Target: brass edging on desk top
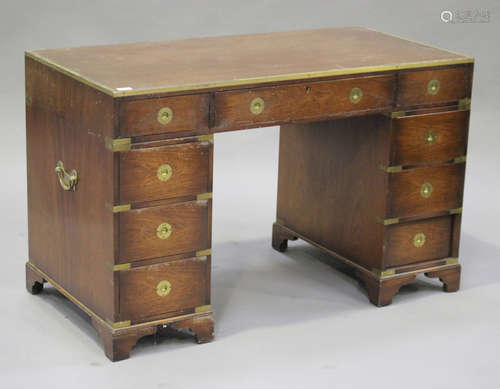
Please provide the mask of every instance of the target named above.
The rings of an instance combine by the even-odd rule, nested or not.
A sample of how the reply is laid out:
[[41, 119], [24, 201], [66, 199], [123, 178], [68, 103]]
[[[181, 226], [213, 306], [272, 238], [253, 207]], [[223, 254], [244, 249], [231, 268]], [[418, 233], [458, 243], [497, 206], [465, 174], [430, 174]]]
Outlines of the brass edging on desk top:
[[429, 61], [405, 63], [399, 64], [358, 67], [320, 71], [255, 77], [243, 79], [237, 79], [228, 81], [212, 82], [179, 86], [174, 86], [144, 89], [132, 89], [124, 91], [120, 91], [106, 86], [52, 61], [34, 52], [26, 51], [25, 56], [29, 57], [79, 81], [102, 92], [115, 98], [122, 97], [164, 93], [188, 91], [254, 84], [260, 84], [272, 82], [302, 80], [344, 75], [353, 75], [357, 74], [422, 68], [474, 63], [474, 59], [469, 57], [454, 59], [433, 60]]

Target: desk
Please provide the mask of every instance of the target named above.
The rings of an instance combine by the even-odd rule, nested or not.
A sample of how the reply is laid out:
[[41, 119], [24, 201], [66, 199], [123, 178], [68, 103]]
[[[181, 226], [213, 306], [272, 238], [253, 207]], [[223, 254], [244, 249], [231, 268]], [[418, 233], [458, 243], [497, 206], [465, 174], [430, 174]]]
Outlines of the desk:
[[394, 294], [421, 273], [442, 280], [446, 291], [457, 291], [460, 278], [458, 252], [473, 63], [469, 57], [362, 28], [343, 28], [35, 51], [26, 53], [26, 90], [29, 256], [26, 271], [28, 291], [38, 293], [48, 281], [89, 315], [103, 340], [106, 355], [112, 360], [126, 359], [138, 338], [164, 331], [189, 329], [200, 343], [212, 340], [214, 325], [210, 296], [213, 134], [241, 129], [280, 125], [279, 172], [277, 214], [272, 236], [272, 247], [283, 252], [289, 240], [301, 238], [345, 262], [365, 287], [370, 301], [377, 306], [389, 305]]

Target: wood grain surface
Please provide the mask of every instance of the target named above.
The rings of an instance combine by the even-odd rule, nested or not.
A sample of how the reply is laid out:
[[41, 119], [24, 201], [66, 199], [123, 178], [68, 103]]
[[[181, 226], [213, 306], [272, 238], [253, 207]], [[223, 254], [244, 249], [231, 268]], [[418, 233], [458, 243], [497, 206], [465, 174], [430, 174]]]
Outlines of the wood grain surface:
[[282, 126], [280, 132], [277, 219], [282, 220], [285, 226], [317, 243], [370, 269], [379, 268], [383, 254], [384, 226], [376, 222], [377, 217], [385, 213], [387, 174], [378, 168], [379, 164], [389, 158], [389, 119], [381, 115], [369, 116], [308, 124], [299, 124]]
[[[263, 88], [258, 88], [250, 90], [221, 92], [215, 94], [214, 132], [277, 124], [298, 121], [316, 121], [347, 112], [367, 113], [371, 110], [389, 110], [391, 106], [393, 97], [393, 76], [375, 76], [371, 77], [347, 79]], [[264, 110], [259, 114], [252, 113], [250, 109], [251, 101], [256, 98], [261, 98], [264, 102]], [[356, 103], [351, 102], [349, 97], [352, 88], [360, 88], [363, 94], [360, 101]]]
[[[120, 153], [120, 202], [125, 203], [149, 201], [211, 192], [211, 166], [213, 147], [212, 142], [189, 142], [191, 143], [178, 144], [160, 147], [146, 147]], [[161, 181], [158, 177], [158, 168], [166, 163], [172, 168], [172, 176], [166, 181]]]
[[[114, 136], [114, 111], [112, 98], [28, 58], [26, 62], [26, 94], [28, 103], [26, 109], [28, 192], [28, 214], [29, 260], [56, 281], [75, 297], [102, 317], [113, 321], [114, 309], [113, 275], [108, 266], [114, 259], [114, 215], [105, 209], [105, 202], [113, 202], [114, 168], [114, 155], [104, 148], [104, 136]], [[76, 169], [79, 179], [75, 191], [66, 191], [62, 189], [54, 169], [60, 159], [67, 170]]]
[[[451, 244], [451, 230], [452, 216], [445, 216], [447, 217], [434, 218], [421, 221], [401, 224], [388, 227], [387, 234], [387, 241], [384, 259], [384, 268], [406, 265], [422, 261], [427, 261], [446, 257], [450, 256]], [[425, 234], [425, 244], [421, 247], [415, 247], [414, 242], [414, 236], [419, 233]]]
[[128, 88], [124, 93], [148, 94], [158, 90], [188, 90], [196, 88], [210, 88], [216, 85], [245, 85], [266, 82], [271, 78], [283, 80], [317, 77], [325, 74], [371, 72], [374, 67], [388, 67], [437, 66], [440, 61], [473, 60], [465, 56], [360, 27], [338, 28], [191, 39], [176, 41], [150, 42], [60, 49], [37, 50], [29, 54], [73, 72], [79, 77], [111, 93], [120, 94], [119, 88]]
[[[130, 320], [134, 322], [173, 312], [189, 309], [209, 303], [206, 293], [206, 275], [208, 263], [206, 257], [185, 259], [161, 264], [136, 268], [120, 272], [120, 316], [122, 320]], [[170, 292], [165, 296], [159, 296], [156, 290], [158, 283], [165, 280], [171, 284]]]
[[[154, 99], [136, 100], [119, 103], [120, 131], [121, 136], [137, 136], [149, 134], [162, 134], [178, 136], [184, 132], [195, 130], [198, 134], [208, 133], [209, 98], [209, 94], [196, 94], [198, 95], [181, 96]], [[172, 112], [172, 120], [166, 124], [163, 124], [158, 121], [158, 114], [160, 109], [169, 107]]]
[[[193, 252], [210, 248], [210, 224], [211, 200], [200, 200], [140, 209], [120, 213], [120, 263], [179, 254], [185, 252]], [[157, 227], [163, 223], [169, 223], [172, 229], [171, 235], [165, 239], [160, 239], [157, 235]]]
[[[466, 154], [468, 126], [469, 122], [469, 111], [462, 110], [449, 112], [407, 116], [400, 118], [394, 120], [394, 134], [392, 146], [391, 165], [412, 165], [423, 164], [435, 161], [446, 161]], [[429, 144], [426, 140], [430, 132], [435, 136], [435, 140]]]
[[[465, 166], [464, 162], [433, 167], [425, 167], [406, 170], [396, 173], [389, 174], [389, 182], [390, 204], [387, 217], [401, 217], [427, 214], [438, 211], [443, 211], [458, 208], [462, 206]], [[424, 184], [432, 184], [432, 191], [430, 196], [426, 198], [421, 195], [421, 189]]]
[[[408, 106], [422, 104], [439, 103], [455, 101], [470, 96], [470, 86], [472, 74], [472, 68], [469, 66], [460, 66], [455, 68], [445, 69], [403, 71], [399, 73], [399, 84], [397, 101], [397, 105], [402, 106]], [[429, 93], [427, 89], [428, 83], [432, 80], [438, 80], [440, 84], [439, 91], [435, 94]]]

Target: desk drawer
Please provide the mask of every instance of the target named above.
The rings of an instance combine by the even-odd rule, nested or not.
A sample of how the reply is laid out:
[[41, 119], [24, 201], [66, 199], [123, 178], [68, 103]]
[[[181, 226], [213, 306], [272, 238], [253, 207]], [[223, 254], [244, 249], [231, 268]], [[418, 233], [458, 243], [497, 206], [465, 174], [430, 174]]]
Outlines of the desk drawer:
[[149, 266], [139, 267], [119, 272], [120, 302], [120, 317], [124, 320], [138, 321], [142, 319], [153, 318], [171, 312], [177, 312], [190, 309], [207, 304], [209, 297], [207, 283], [209, 279], [208, 272], [209, 261], [206, 256], [175, 261]]
[[377, 110], [385, 108], [390, 110], [393, 90], [393, 75], [359, 78], [307, 83], [295, 85], [262, 88], [246, 91], [231, 91], [215, 93], [215, 131], [223, 131], [297, 121], [324, 119], [345, 112]]
[[182, 132], [191, 131], [202, 134], [208, 132], [209, 102], [209, 98], [207, 94], [201, 94], [197, 95], [191, 95], [151, 99], [128, 101], [120, 103], [120, 134], [123, 136], [138, 136], [142, 135], [170, 133], [176, 134]]
[[397, 217], [414, 216], [458, 208], [462, 206], [462, 198], [465, 168], [465, 163], [458, 163], [456, 164], [450, 164], [437, 167], [428, 167], [405, 170], [395, 173], [391, 173], [389, 179], [390, 203], [390, 217]]
[[392, 149], [391, 165], [414, 165], [434, 161], [446, 161], [466, 154], [466, 142], [468, 129], [469, 115], [469, 111], [454, 111], [452, 112], [438, 113], [410, 116], [394, 119], [394, 133]]
[[401, 72], [399, 76], [399, 84], [397, 102], [398, 106], [410, 106], [422, 104], [449, 102], [455, 102], [463, 98], [468, 97], [470, 86], [471, 68], [463, 66], [461, 67], [436, 70], [414, 71], [409, 71]]
[[132, 210], [120, 213], [120, 263], [124, 263], [146, 259], [162, 257], [183, 253], [188, 253], [206, 249], [210, 247], [210, 237], [209, 214], [211, 206], [211, 200], [199, 200], [154, 207]]
[[211, 155], [214, 144], [208, 142], [196, 142], [132, 150], [120, 153], [120, 203], [127, 203], [156, 200], [205, 193], [210, 191], [210, 177]]
[[394, 225], [387, 228], [386, 245], [384, 261], [384, 267], [387, 268], [406, 265], [419, 262], [443, 258], [450, 256], [451, 244], [452, 220], [452, 216], [447, 216], [415, 222]]

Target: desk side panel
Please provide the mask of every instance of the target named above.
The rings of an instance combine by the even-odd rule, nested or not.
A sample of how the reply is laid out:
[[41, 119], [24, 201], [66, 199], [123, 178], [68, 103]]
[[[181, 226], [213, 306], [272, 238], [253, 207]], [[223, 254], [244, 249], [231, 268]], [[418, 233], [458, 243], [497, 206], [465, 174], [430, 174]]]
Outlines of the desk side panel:
[[375, 220], [385, 214], [387, 183], [387, 174], [378, 168], [379, 164], [385, 164], [388, 158], [388, 145], [390, 126], [389, 119], [381, 115], [341, 119], [309, 124], [286, 125], [281, 127], [279, 165], [277, 219], [280, 223], [316, 243], [348, 259], [356, 262], [369, 269], [380, 268], [383, 249], [384, 227]]
[[[114, 254], [113, 233], [113, 213], [105, 209], [105, 202], [113, 202], [113, 179], [114, 155], [104, 147], [104, 136], [112, 136], [114, 125], [114, 104], [112, 98], [27, 57], [26, 59], [26, 107], [29, 249], [29, 260], [90, 309], [105, 319], [113, 320], [114, 311], [113, 274], [109, 265], [113, 263]], [[54, 170], [58, 160], [63, 162], [66, 170], [77, 169], [78, 181], [75, 191], [66, 191], [62, 189]]]

